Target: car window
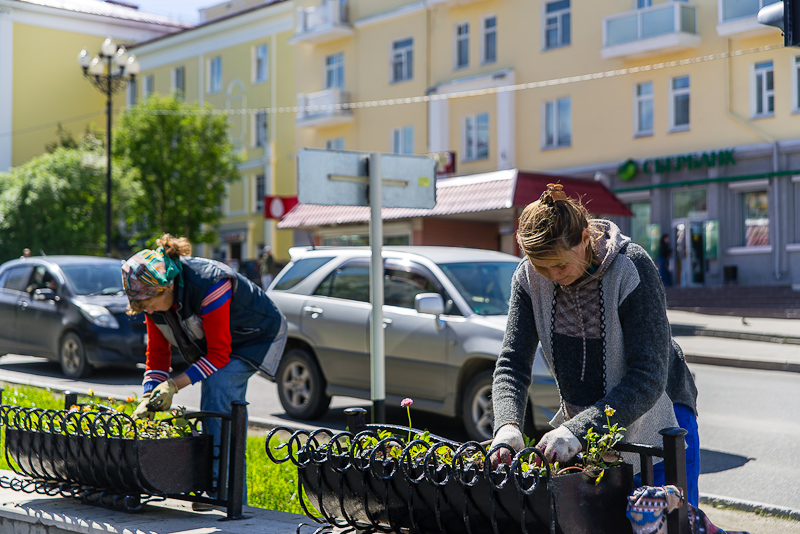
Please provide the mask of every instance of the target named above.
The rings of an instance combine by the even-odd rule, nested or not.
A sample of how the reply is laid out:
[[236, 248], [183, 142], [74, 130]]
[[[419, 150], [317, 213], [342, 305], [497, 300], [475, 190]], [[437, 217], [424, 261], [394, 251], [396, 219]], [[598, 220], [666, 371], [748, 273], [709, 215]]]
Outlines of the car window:
[[471, 263], [439, 264], [439, 266], [465, 299], [474, 313], [481, 315], [504, 315], [508, 314], [512, 276], [518, 265], [516, 262], [475, 262]]
[[2, 287], [6, 289], [20, 291], [25, 291], [26, 285], [29, 277], [28, 273], [31, 267], [26, 265], [24, 266], [12, 267], [6, 271], [6, 273]]
[[62, 270], [78, 295], [112, 295], [122, 291], [121, 264], [111, 263], [93, 263], [91, 264], [78, 264], [62, 265]]
[[25, 289], [28, 293], [32, 294], [37, 289], [42, 289], [47, 288], [56, 291], [58, 287], [58, 283], [54, 275], [46, 269], [46, 266], [38, 265], [33, 269]]
[[369, 272], [369, 264], [364, 262], [359, 261], [346, 263], [335, 270], [326, 277], [313, 294], [315, 295], [332, 297], [365, 302], [369, 302], [370, 289]]
[[427, 268], [416, 263], [394, 259], [389, 259], [385, 261], [384, 284], [384, 304], [413, 309], [416, 295], [422, 293], [439, 293], [444, 298], [446, 315], [460, 315], [452, 300], [436, 278]]
[[279, 277], [272, 290], [286, 290], [290, 289], [299, 283], [316, 270], [333, 259], [333, 257], [315, 257], [297, 260], [289, 268], [279, 274]]

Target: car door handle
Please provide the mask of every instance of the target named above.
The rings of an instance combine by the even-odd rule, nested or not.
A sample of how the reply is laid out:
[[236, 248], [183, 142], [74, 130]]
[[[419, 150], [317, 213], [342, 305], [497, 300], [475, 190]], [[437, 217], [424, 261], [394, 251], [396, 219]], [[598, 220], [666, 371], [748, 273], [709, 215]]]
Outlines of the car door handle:
[[310, 306], [304, 306], [302, 311], [306, 314], [312, 316], [310, 317], [314, 319], [316, 318], [323, 313], [324, 310], [322, 308]]
[[383, 318], [382, 323], [383, 321], [383, 328], [385, 328], [393, 323], [392, 319], [388, 318]]
[[21, 311], [25, 311], [27, 309], [28, 305], [28, 303], [24, 301], [18, 301], [17, 305], [18, 307]]

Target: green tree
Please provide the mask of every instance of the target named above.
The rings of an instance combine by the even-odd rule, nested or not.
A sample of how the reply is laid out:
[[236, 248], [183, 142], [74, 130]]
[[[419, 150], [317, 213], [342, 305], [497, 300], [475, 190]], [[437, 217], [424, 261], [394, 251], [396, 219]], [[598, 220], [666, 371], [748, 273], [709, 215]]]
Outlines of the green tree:
[[229, 139], [227, 118], [223, 115], [211, 113], [210, 108], [184, 102], [172, 96], [154, 94], [122, 114], [114, 131], [113, 150], [141, 187], [142, 193], [135, 206], [139, 214], [138, 227], [134, 227], [135, 237], [150, 244], [164, 232], [189, 238], [193, 243], [213, 242], [217, 239], [215, 229], [220, 219], [220, 203], [225, 194], [225, 185], [240, 178], [237, 167], [240, 160]]
[[[42, 251], [47, 254], [78, 254], [103, 255], [105, 248], [105, 157], [93, 139], [85, 139], [79, 149], [56, 148], [53, 153], [39, 156], [22, 165], [0, 174], [0, 257], [4, 261], [19, 256], [24, 248], [30, 248], [34, 255]], [[116, 169], [112, 178], [114, 214], [119, 222], [126, 218], [133, 198], [138, 194], [136, 183], [121, 178], [121, 170]], [[111, 236], [116, 243], [120, 236]]]

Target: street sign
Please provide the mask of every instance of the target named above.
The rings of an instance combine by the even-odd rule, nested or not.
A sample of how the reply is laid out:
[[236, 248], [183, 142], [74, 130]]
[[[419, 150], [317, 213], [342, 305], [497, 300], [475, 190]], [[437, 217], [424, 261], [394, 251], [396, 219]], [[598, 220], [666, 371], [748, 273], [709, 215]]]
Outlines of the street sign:
[[[297, 152], [298, 174], [298, 201], [303, 204], [362, 206], [369, 206], [370, 153], [303, 148]], [[436, 203], [436, 160], [427, 156], [392, 154], [380, 154], [380, 174], [382, 178], [382, 207], [393, 208], [433, 208]]]
[[277, 219], [279, 220], [291, 210], [298, 202], [297, 196], [274, 196], [264, 195], [264, 215], [266, 219]]

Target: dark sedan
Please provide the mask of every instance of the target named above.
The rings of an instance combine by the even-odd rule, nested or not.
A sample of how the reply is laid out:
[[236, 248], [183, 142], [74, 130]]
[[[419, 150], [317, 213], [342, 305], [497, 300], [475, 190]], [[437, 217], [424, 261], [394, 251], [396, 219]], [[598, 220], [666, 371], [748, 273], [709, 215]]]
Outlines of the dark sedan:
[[122, 289], [121, 260], [89, 256], [43, 256], [12, 260], [0, 265], [0, 354], [11, 353], [45, 357], [60, 363], [63, 373], [70, 378], [87, 377], [94, 367], [113, 365], [133, 367], [145, 361], [146, 331], [142, 314], [132, 316], [126, 315], [127, 299]]

